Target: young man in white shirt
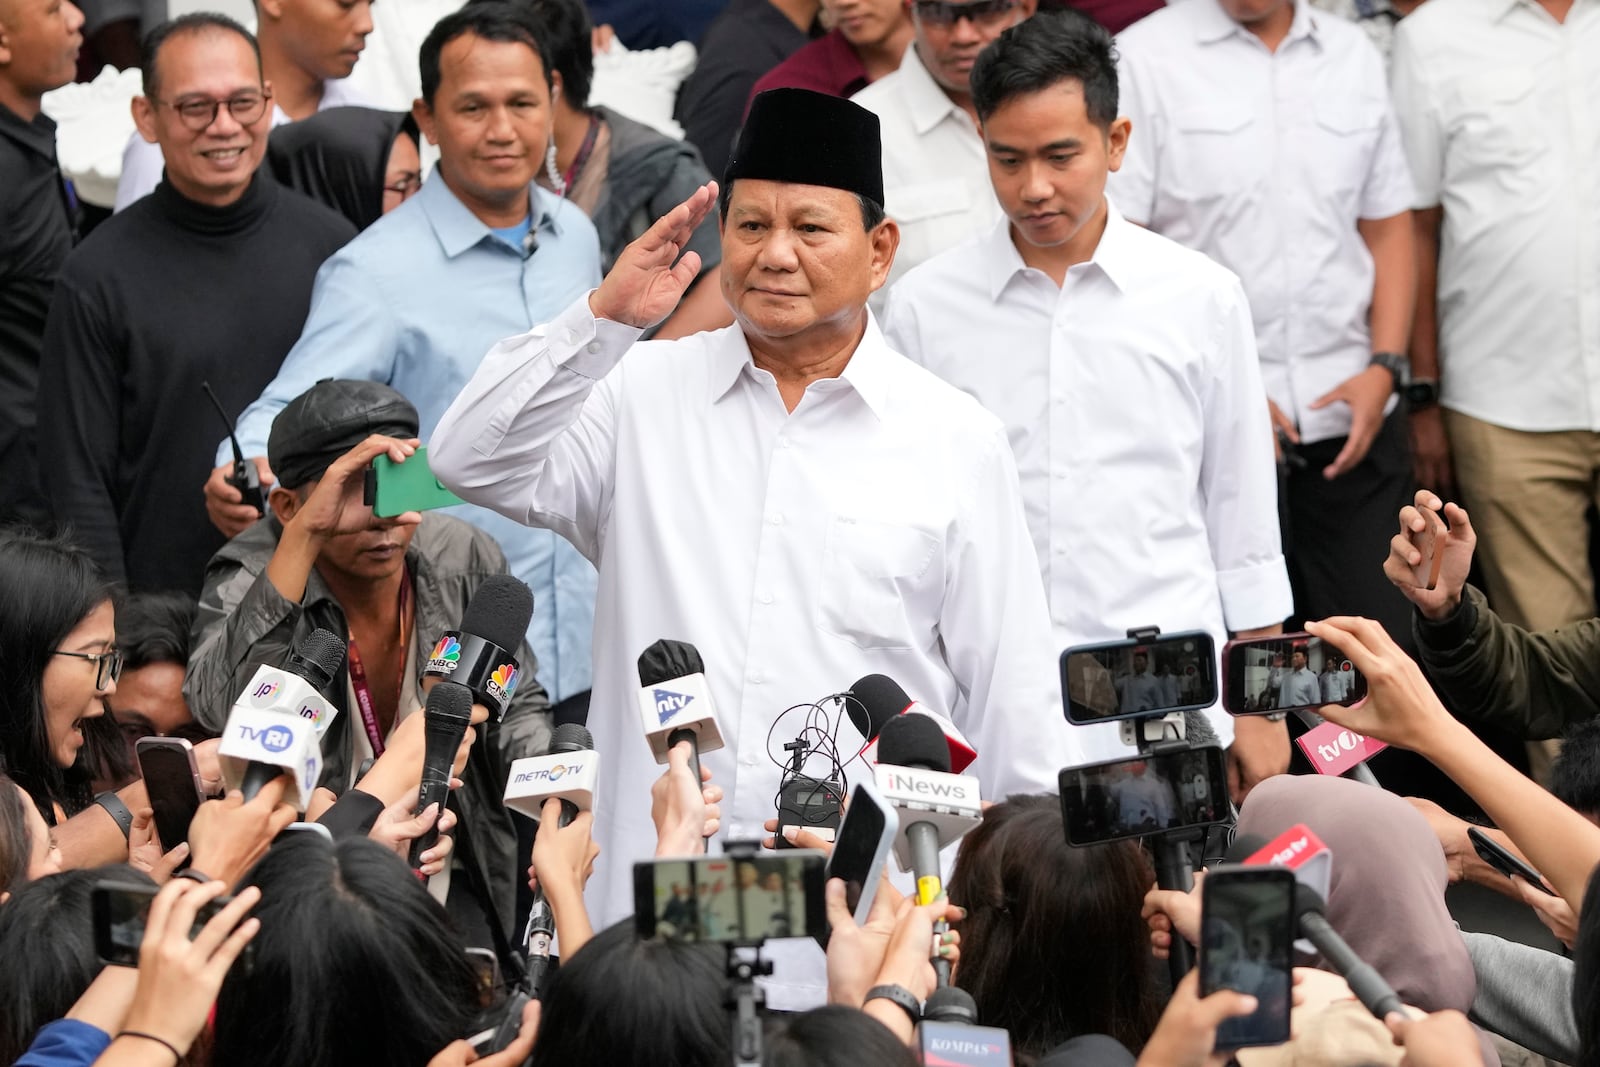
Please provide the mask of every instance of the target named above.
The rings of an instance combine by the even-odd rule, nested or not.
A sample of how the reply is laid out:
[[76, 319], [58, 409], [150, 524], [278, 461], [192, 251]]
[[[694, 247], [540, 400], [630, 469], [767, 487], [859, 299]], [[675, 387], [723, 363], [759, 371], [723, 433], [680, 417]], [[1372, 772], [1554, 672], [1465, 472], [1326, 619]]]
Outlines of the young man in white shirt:
[[1118, 36], [1124, 110], [1137, 132], [1109, 189], [1127, 218], [1206, 254], [1239, 275], [1248, 296], [1273, 424], [1287, 454], [1283, 535], [1300, 617], [1355, 613], [1380, 620], [1391, 633], [1409, 634], [1409, 609], [1371, 563], [1385, 554], [1394, 515], [1413, 491], [1404, 411], [1399, 408], [1415, 287], [1415, 253], [1410, 214], [1413, 190], [1386, 87], [1383, 60], [1359, 28], [1297, 0], [1185, 0], [1145, 18]]
[[1003, 31], [1031, 16], [1038, 0], [908, 0], [915, 35], [898, 68], [855, 94], [852, 100], [879, 116], [882, 130], [885, 206], [900, 228], [901, 240], [887, 281], [890, 286], [913, 267], [987, 229], [1001, 214], [989, 187], [984, 153], [969, 89], [970, 72], [979, 53]]
[[[726, 791], [723, 823], [727, 841], [762, 838], [782, 776], [767, 741], [783, 709], [843, 690], [865, 673], [887, 673], [925, 705], [952, 718], [979, 751], [972, 768], [988, 797], [1054, 789], [1059, 770], [1078, 759], [1062, 711], [1048, 613], [1003, 426], [975, 402], [890, 350], [865, 306], [868, 295], [883, 284], [898, 241], [895, 223], [883, 217], [877, 118], [848, 101], [798, 88], [757, 95], [726, 176], [721, 284], [736, 325], [671, 341], [634, 342], [673, 308], [701, 263], [682, 243], [713, 207], [714, 185], [703, 188], [625, 249], [601, 285], [552, 321], [493, 348], [436, 427], [428, 452], [433, 473], [465, 499], [562, 534], [599, 567], [591, 731], [607, 762], [595, 804], [608, 813], [595, 835], [605, 853], [589, 894], [597, 922], [612, 922], [632, 911], [631, 863], [654, 851], [648, 787], [658, 774], [642, 736], [634, 679], [640, 651], [663, 636], [691, 640], [702, 652], [725, 746], [700, 757]], [[777, 971], [789, 991], [768, 1001], [781, 1009], [821, 1002], [821, 954], [805, 945], [812, 967]]]
[[[1006, 423], [1021, 474], [1025, 509], [1047, 588], [1058, 647], [1117, 639], [1134, 627], [1210, 631], [1219, 649], [1231, 631], [1252, 637], [1277, 632], [1292, 603], [1279, 541], [1273, 449], [1248, 311], [1238, 279], [1208, 259], [1124, 220], [1105, 194], [1107, 175], [1121, 164], [1131, 125], [1117, 110], [1117, 75], [1110, 36], [1084, 15], [1045, 12], [1003, 35], [981, 57], [971, 79], [987, 147], [990, 176], [1006, 217], [989, 232], [915, 269], [890, 292], [885, 332], [907, 355], [976, 397]], [[1210, 718], [1224, 744], [1232, 740], [1236, 796], [1289, 763], [1284, 725], [1255, 718], [1237, 720], [1213, 708]], [[1127, 754], [1114, 725], [1075, 727], [1091, 757], [1108, 759]]]

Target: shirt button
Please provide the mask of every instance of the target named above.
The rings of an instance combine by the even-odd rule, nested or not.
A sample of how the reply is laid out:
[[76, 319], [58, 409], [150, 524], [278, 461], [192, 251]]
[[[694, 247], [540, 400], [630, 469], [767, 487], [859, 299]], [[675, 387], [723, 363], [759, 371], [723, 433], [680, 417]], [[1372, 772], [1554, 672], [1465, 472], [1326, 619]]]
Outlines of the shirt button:
[[763, 673], [759, 671], [752, 671], [748, 677], [749, 682], [756, 685], [764, 684], [765, 678]]
[[757, 764], [757, 760], [753, 757], [746, 757], [740, 760], [740, 764], [746, 767], [753, 767]]
[[790, 447], [790, 441], [785, 437], [781, 436], [777, 438], [777, 447], [781, 449], [786, 449]]
[[769, 523], [776, 526], [781, 526], [784, 522], [784, 515], [780, 512], [774, 512], [769, 518]]
[[769, 605], [773, 603], [774, 598], [770, 592], [762, 592], [758, 598], [760, 603], [764, 605]]
[[589, 353], [598, 353], [601, 349], [601, 345], [597, 342], [592, 341], [586, 346]]

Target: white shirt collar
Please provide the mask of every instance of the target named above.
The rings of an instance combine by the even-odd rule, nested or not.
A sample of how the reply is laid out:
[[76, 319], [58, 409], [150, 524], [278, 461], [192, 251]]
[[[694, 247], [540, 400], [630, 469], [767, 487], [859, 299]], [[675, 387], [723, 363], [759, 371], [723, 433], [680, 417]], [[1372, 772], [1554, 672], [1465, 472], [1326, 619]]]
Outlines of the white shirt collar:
[[[1202, 15], [1196, 25], [1196, 38], [1199, 43], [1210, 44], [1223, 40], [1235, 34], [1249, 35], [1250, 31], [1229, 16], [1216, 0], [1199, 0], [1203, 7], [1196, 10]], [[1318, 28], [1318, 17], [1307, 0], [1293, 0], [1295, 11], [1289, 32], [1284, 40], [1285, 44], [1303, 37], [1316, 41]], [[1509, 0], [1514, 4], [1520, 0]]]
[[[875, 317], [869, 310], [866, 331], [847, 364], [836, 380], [844, 382], [860, 396], [870, 410], [880, 419], [885, 417], [889, 390], [888, 361], [890, 352]], [[728, 394], [744, 371], [755, 371], [752, 355], [742, 332], [736, 324], [718, 331], [712, 354], [712, 366], [708, 376], [711, 403], [715, 404]], [[812, 385], [827, 390], [836, 389], [824, 380]]]
[[[1089, 262], [1120, 290], [1127, 291], [1132, 283], [1137, 266], [1137, 252], [1128, 246], [1133, 224], [1126, 221], [1107, 195], [1105, 199], [1107, 216], [1105, 229]], [[1023, 260], [1011, 236], [1009, 219], [1003, 216], [980, 245], [985, 251], [991, 297], [997, 300], [1012, 279], [1032, 269]]]
[[907, 105], [916, 133], [925, 135], [940, 123], [953, 115], [963, 118], [966, 113], [948, 97], [922, 63], [914, 44], [906, 50], [899, 69]]

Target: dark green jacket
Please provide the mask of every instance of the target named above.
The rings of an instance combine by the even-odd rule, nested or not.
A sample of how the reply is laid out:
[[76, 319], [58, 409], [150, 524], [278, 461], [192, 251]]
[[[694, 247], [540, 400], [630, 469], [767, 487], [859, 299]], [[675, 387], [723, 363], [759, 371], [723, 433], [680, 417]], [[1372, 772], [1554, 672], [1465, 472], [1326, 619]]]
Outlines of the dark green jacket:
[[[348, 632], [344, 612], [314, 569], [301, 604], [287, 601], [264, 575], [282, 529], [273, 518], [263, 518], [226, 544], [208, 563], [184, 686], [185, 695], [196, 718], [219, 733], [237, 696], [260, 663], [283, 664], [292, 648], [318, 626], [342, 635]], [[481, 725], [455, 800], [461, 821], [469, 826], [481, 867], [508, 938], [513, 935], [516, 887], [527, 860], [517, 856], [515, 829], [502, 797], [512, 761], [547, 752], [551, 729], [548, 698], [535, 679], [537, 664], [525, 641], [516, 652], [529, 683], [519, 684], [502, 723]], [[487, 576], [508, 573], [506, 561], [493, 538], [465, 522], [432, 512], [425, 513], [406, 553], [415, 599], [415, 633], [423, 654], [440, 632], [457, 629], [472, 595]], [[347, 705], [348, 666], [342, 666], [329, 694], [340, 709], [323, 739], [324, 770], [321, 784], [339, 794], [346, 790], [351, 776], [356, 715]]]
[[1600, 618], [1593, 618], [1550, 631], [1532, 633], [1500, 619], [1490, 610], [1482, 593], [1468, 585], [1456, 614], [1436, 624], [1414, 613], [1413, 628], [1422, 664], [1446, 704], [1464, 721], [1493, 726], [1532, 741], [1559, 737], [1569, 725], [1600, 716]]

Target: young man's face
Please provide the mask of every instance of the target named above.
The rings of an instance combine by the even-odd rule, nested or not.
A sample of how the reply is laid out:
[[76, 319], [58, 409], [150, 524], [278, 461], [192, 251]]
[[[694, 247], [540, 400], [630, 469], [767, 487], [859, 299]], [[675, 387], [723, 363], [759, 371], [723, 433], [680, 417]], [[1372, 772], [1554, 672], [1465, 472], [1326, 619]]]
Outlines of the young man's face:
[[1120, 169], [1130, 130], [1128, 119], [1118, 119], [1103, 128], [1089, 118], [1081, 81], [1069, 78], [1040, 91], [1006, 99], [984, 122], [983, 128], [992, 185], [1019, 241], [1045, 249], [1069, 244], [1102, 214], [1108, 173]]

